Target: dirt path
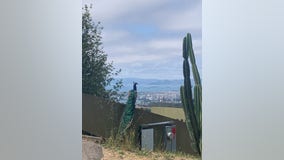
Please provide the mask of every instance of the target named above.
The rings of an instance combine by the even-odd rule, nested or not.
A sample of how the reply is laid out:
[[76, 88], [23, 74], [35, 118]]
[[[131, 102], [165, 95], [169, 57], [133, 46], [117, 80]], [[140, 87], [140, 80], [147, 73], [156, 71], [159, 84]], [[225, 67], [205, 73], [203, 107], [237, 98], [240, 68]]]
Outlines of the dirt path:
[[[191, 157], [192, 156], [177, 153], [177, 154], [172, 153], [160, 152], [150, 152], [137, 150], [129, 151], [127, 149], [123, 149], [119, 147], [114, 147], [113, 145], [107, 146], [102, 145], [98, 144], [99, 138], [97, 137], [88, 136], [84, 135], [83, 137], [82, 135], [82, 159], [85, 160], [100, 160], [98, 159], [105, 160], [198, 160], [197, 158]], [[102, 159], [100, 158], [103, 157]]]
[[104, 158], [103, 156], [102, 160], [197, 160], [197, 158], [192, 158], [188, 156], [177, 155], [164, 153], [145, 152], [133, 153], [135, 152], [126, 151], [122, 150], [105, 148], [103, 146], [103, 152]]

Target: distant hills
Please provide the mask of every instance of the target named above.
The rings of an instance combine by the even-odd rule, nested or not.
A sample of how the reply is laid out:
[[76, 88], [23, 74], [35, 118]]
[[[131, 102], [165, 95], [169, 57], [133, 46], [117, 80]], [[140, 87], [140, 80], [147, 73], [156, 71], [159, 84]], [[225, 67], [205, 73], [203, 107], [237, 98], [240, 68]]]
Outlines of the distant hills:
[[[133, 86], [133, 82], [138, 82], [138, 83], [137, 87], [139, 92], [157, 92], [174, 91], [178, 91], [179, 93], [180, 86], [183, 85], [183, 81], [182, 79], [178, 80], [167, 80], [153, 79], [149, 79], [131, 78], [123, 78], [123, 85], [124, 85], [121, 90], [121, 92], [126, 92], [132, 89]], [[192, 82], [194, 81], [192, 80], [191, 80]]]

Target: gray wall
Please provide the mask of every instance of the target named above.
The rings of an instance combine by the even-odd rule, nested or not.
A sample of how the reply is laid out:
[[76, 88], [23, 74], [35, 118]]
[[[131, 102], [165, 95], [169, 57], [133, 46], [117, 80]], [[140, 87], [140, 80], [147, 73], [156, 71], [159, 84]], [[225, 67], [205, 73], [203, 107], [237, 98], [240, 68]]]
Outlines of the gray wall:
[[[108, 137], [111, 135], [111, 131], [115, 130], [118, 128], [121, 116], [123, 112], [124, 106], [123, 104], [115, 103], [110, 103], [94, 96], [83, 94], [82, 101], [83, 102], [82, 109], [82, 122], [83, 130], [98, 136]], [[191, 141], [188, 135], [185, 123], [181, 121], [173, 119], [159, 115], [148, 112], [150, 111], [145, 111], [141, 109], [136, 109], [135, 111], [133, 123], [133, 128], [138, 130], [140, 124], [158, 122], [167, 121], [171, 120], [175, 122], [177, 131], [176, 135], [177, 137], [177, 150], [188, 153], [194, 153], [190, 146]], [[161, 138], [161, 132], [157, 131], [154, 139], [157, 140], [154, 146], [158, 147], [158, 142]], [[161, 130], [159, 127], [158, 130]]]

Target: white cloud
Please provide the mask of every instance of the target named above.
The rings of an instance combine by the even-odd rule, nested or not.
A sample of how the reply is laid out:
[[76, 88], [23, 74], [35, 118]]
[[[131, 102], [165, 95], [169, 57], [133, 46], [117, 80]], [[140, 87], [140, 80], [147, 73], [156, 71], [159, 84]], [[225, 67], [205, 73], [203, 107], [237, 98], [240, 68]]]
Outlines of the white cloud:
[[130, 37], [130, 36], [129, 32], [121, 30], [105, 29], [104, 29], [102, 33], [103, 41], [105, 43], [114, 42], [114, 43], [118, 41], [121, 41], [122, 39], [126, 39]]
[[[139, 41], [128, 41], [126, 44], [122, 45], [114, 43], [105, 46], [105, 51], [109, 56], [109, 60], [114, 62], [115, 64], [130, 67], [130, 65], [134, 65], [132, 67], [142, 66], [143, 63], [151, 64], [156, 63], [170, 63], [167, 65], [172, 65], [177, 62], [180, 63], [182, 62], [182, 40], [176, 39], [155, 39], [157, 40], [152, 40], [146, 43], [142, 43]], [[193, 43], [194, 49], [196, 56], [201, 54], [201, 40], [194, 40]], [[158, 67], [163, 67], [162, 65]]]
[[182, 45], [181, 44], [181, 39], [174, 39], [166, 38], [168, 39], [163, 38], [165, 39], [161, 39], [151, 40], [148, 44], [150, 45], [148, 46], [154, 49], [180, 49]]
[[149, 62], [150, 61], [154, 61], [162, 59], [158, 56], [160, 55], [144, 55], [130, 54], [126, 54], [128, 55], [124, 55], [117, 57], [113, 57], [113, 58], [115, 62], [115, 63], [119, 64], [123, 63], [121, 64], [130, 64], [128, 63], [132, 64], [139, 63], [147, 61]]
[[202, 21], [201, 10], [201, 3], [191, 8], [193, 9], [186, 9], [178, 10], [172, 11], [174, 10], [168, 11], [164, 11], [160, 13], [159, 13], [158, 17], [167, 17], [162, 19], [161, 18], [157, 18], [159, 21], [158, 25], [159, 24], [161, 28], [168, 30], [181, 31], [190, 31], [201, 30]]
[[[182, 39], [175, 39], [163, 38], [165, 39], [161, 39], [151, 40], [149, 43], [149, 47], [153, 48], [151, 49], [169, 50], [178, 52], [182, 52]], [[201, 39], [196, 39], [192, 41], [194, 51], [196, 51], [196, 54], [201, 54], [201, 52], [199, 52], [202, 47], [202, 43]]]
[[96, 3], [92, 6], [94, 6], [94, 10], [97, 20], [111, 21], [115, 20], [114, 21], [118, 18], [124, 17], [124, 16], [137, 13], [139, 11], [145, 11], [145, 10], [157, 7], [167, 2], [169, 2], [169, 0], [94, 0], [83, 0], [83, 4], [87, 4]]
[[133, 46], [137, 44], [129, 43], [129, 45], [123, 44], [117, 44], [111, 43], [113, 44], [105, 44], [104, 50], [105, 50], [108, 55], [109, 53], [109, 56], [118, 57], [125, 55], [136, 54], [141, 54], [141, 51], [138, 49], [142, 47], [134, 47], [136, 46]]
[[[182, 78], [182, 42], [183, 36], [188, 32], [192, 33], [194, 51], [196, 55], [197, 61], [199, 64], [202, 52], [201, 33], [201, 0], [181, 0], [177, 1], [167, 0], [89, 0], [83, 0], [83, 4], [88, 3], [94, 3], [92, 12], [95, 19], [95, 21], [101, 21], [104, 28], [102, 32], [103, 42], [105, 52], [108, 54], [108, 60], [113, 61], [116, 68], [121, 68], [122, 70], [121, 77], [131, 77], [138, 76], [141, 78], [164, 78], [169, 79]], [[149, 29], [153, 30], [153, 34], [145, 35], [142, 38], [130, 29], [136, 30], [131, 27], [137, 27], [144, 26]]]
[[[161, 28], [166, 30], [181, 31], [188, 31], [201, 29], [202, 22], [201, 11], [201, 2], [198, 0], [180, 0], [179, 2], [168, 0], [94, 0], [83, 0], [83, 4], [87, 4], [94, 3], [92, 13], [96, 21], [101, 21], [105, 24], [109, 23], [113, 24], [119, 21], [124, 22], [128, 22], [134, 19], [140, 21], [147, 21], [157, 25]], [[180, 6], [178, 7], [171, 7], [173, 6]], [[133, 19], [130, 17], [134, 17]]]

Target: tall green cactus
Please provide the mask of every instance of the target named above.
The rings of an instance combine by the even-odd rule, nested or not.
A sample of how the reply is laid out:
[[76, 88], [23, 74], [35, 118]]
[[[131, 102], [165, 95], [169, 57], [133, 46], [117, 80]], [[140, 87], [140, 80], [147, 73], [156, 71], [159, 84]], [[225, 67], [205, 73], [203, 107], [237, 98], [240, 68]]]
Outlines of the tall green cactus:
[[[195, 58], [193, 50], [192, 43], [191, 35], [188, 33], [185, 38], [184, 36], [183, 43], [183, 57], [184, 59], [183, 64], [184, 86], [181, 86], [180, 90], [182, 102], [185, 114], [187, 128], [188, 128], [189, 135], [193, 140], [193, 147], [201, 156], [202, 144], [202, 93], [202, 89], [201, 82], [198, 70], [195, 62]], [[189, 57], [191, 64], [192, 71], [195, 84], [194, 87], [194, 96], [193, 98], [192, 91], [192, 87], [190, 77], [190, 68], [188, 58]]]

